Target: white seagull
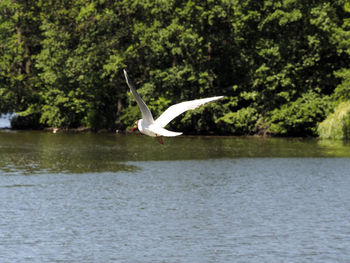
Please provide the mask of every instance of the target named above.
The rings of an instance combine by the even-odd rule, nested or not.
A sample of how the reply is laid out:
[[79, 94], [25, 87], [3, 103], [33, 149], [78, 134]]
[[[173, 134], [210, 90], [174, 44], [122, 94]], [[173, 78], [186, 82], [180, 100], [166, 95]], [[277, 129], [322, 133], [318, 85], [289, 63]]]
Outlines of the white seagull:
[[218, 96], [200, 99], [188, 101], [176, 104], [170, 107], [165, 111], [155, 120], [154, 120], [151, 112], [140, 96], [137, 92], [132, 82], [128, 76], [128, 75], [125, 69], [124, 73], [127, 85], [128, 85], [141, 111], [142, 115], [142, 119], [136, 121], [134, 126], [131, 131], [132, 133], [137, 127], [140, 132], [144, 134], [152, 137], [156, 137], [159, 143], [163, 144], [161, 136], [170, 137], [178, 136], [182, 134], [182, 132], [175, 132], [164, 129], [167, 124], [176, 117], [186, 111], [195, 109], [201, 106], [210, 102], [217, 101], [225, 96]]

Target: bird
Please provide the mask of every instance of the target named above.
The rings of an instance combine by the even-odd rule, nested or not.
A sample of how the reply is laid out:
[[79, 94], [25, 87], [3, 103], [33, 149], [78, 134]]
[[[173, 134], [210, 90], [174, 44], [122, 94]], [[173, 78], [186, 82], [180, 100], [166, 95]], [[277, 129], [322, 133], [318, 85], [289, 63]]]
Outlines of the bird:
[[163, 144], [162, 137], [171, 137], [178, 136], [184, 133], [178, 132], [170, 131], [164, 128], [167, 124], [179, 115], [188, 110], [193, 110], [210, 102], [213, 102], [221, 99], [225, 96], [218, 96], [199, 99], [187, 101], [172, 105], [166, 110], [155, 120], [154, 119], [151, 112], [140, 96], [137, 92], [125, 69], [123, 70], [127, 85], [130, 89], [132, 94], [135, 99], [142, 114], [142, 119], [137, 120], [134, 125], [130, 132], [132, 133], [137, 128], [141, 133], [152, 137], [156, 137], [159, 143]]

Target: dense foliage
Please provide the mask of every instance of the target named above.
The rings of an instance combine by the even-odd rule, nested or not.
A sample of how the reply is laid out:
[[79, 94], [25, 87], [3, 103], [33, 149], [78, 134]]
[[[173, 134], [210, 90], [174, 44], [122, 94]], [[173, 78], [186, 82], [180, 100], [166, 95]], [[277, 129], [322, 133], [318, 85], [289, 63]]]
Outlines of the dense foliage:
[[172, 122], [169, 128], [198, 133], [237, 134], [266, 134], [303, 136], [317, 134], [317, 124], [326, 118], [340, 101], [350, 100], [350, 3], [346, 0], [322, 0], [318, 1], [284, 0], [275, 1], [199, 0], [122, 0], [118, 1], [104, 0], [0, 0], [0, 112], [16, 112], [35, 126], [107, 128], [125, 129], [141, 116], [128, 90], [121, 69], [126, 68], [139, 89], [139, 92], [156, 116], [170, 105], [181, 101], [217, 95], [226, 95], [224, 100], [192, 112], [188, 112]]

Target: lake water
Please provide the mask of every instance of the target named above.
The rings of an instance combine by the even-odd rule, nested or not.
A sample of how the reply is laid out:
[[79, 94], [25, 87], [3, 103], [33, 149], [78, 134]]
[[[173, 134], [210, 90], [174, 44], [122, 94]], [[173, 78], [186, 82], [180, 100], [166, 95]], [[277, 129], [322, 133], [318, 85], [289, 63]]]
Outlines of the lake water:
[[160, 145], [152, 138], [136, 135], [92, 134], [74, 134], [35, 132], [17, 132], [2, 130], [0, 134], [0, 246], [1, 262], [209, 262], [350, 262], [350, 145], [346, 143], [308, 139], [247, 138], [227, 137], [182, 137], [165, 139], [165, 145]]
[[7, 128], [11, 127], [11, 124], [10, 119], [15, 115], [13, 114], [0, 114], [0, 129], [3, 128]]

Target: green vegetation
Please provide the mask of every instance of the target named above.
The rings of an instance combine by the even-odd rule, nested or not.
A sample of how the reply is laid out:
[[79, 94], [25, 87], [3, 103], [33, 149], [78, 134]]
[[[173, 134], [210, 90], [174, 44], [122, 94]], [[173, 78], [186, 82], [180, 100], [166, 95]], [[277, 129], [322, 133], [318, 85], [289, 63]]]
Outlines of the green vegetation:
[[170, 128], [195, 133], [238, 134], [267, 134], [289, 136], [313, 136], [322, 131], [317, 125], [334, 111], [334, 105], [350, 99], [350, 3], [346, 0], [325, 0], [317, 1], [285, 0], [276, 1], [196, 0], [143, 1], [135, 0], [73, 0], [69, 1], [41, 0], [35, 1], [13, 0], [0, 0], [0, 113], [16, 111], [27, 127], [29, 119], [32, 127], [50, 126], [67, 128], [86, 127], [93, 129], [125, 129], [141, 116], [125, 84], [122, 69], [126, 68], [137, 86], [141, 95], [156, 116], [170, 105], [181, 101], [217, 95], [226, 95], [225, 99], [193, 112], [188, 112], [172, 122]]
[[350, 101], [348, 102], [344, 102], [338, 105], [335, 109], [334, 113], [329, 115], [323, 122], [319, 124], [318, 130], [321, 138], [341, 139], [345, 139], [350, 140]]

